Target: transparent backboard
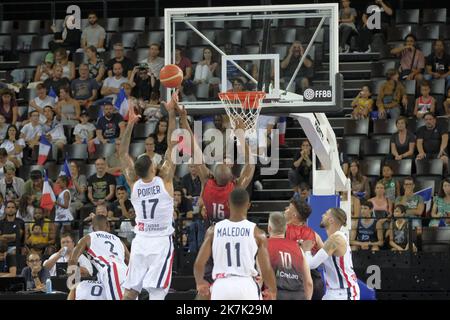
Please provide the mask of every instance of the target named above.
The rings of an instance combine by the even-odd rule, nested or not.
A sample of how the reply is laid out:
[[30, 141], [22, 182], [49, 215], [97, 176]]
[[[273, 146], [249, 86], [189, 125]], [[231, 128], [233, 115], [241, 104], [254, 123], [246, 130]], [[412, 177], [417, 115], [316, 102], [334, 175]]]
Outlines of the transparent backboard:
[[218, 97], [218, 92], [233, 91], [266, 91], [266, 97], [261, 103], [261, 113], [280, 114], [310, 112], [338, 112], [342, 110], [342, 100], [343, 94], [342, 77], [339, 73], [338, 16], [338, 3], [326, 4], [213, 7], [197, 8], [173, 8], [165, 9], [165, 30], [164, 55], [166, 64], [175, 63], [175, 48], [181, 49], [183, 55], [192, 60], [192, 78], [183, 84], [183, 102], [190, 114], [215, 114], [223, 111], [223, 105]]

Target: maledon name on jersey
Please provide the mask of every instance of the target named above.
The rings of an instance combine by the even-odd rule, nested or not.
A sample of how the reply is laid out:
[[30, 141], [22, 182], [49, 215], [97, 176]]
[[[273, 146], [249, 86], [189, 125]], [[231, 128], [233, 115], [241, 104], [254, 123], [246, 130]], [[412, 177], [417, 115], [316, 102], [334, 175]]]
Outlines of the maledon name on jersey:
[[217, 237], [249, 237], [251, 233], [251, 229], [242, 227], [241, 228], [237, 227], [221, 227], [217, 228]]

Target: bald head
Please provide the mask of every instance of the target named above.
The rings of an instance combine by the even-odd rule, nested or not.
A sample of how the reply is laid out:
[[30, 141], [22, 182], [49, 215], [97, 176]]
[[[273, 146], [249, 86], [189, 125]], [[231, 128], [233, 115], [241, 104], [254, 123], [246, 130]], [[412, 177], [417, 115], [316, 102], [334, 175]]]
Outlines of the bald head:
[[225, 164], [217, 164], [214, 170], [214, 176], [216, 181], [219, 186], [223, 186], [230, 182], [232, 179], [232, 173], [229, 167]]
[[284, 214], [280, 212], [274, 212], [270, 214], [269, 218], [269, 222], [268, 229], [270, 236], [277, 235], [284, 235], [286, 231], [286, 220]]
[[101, 215], [97, 215], [93, 218], [92, 222], [92, 226], [94, 231], [100, 231], [109, 232], [110, 230], [110, 228], [108, 220], [106, 216]]

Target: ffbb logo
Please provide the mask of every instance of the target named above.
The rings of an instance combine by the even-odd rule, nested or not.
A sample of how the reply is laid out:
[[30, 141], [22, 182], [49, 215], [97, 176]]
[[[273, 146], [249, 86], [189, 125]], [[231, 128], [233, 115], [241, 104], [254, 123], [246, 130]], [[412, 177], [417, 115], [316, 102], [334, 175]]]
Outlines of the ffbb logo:
[[304, 92], [303, 95], [304, 99], [308, 101], [330, 101], [332, 97], [332, 92], [331, 88], [315, 89], [311, 88], [307, 88]]

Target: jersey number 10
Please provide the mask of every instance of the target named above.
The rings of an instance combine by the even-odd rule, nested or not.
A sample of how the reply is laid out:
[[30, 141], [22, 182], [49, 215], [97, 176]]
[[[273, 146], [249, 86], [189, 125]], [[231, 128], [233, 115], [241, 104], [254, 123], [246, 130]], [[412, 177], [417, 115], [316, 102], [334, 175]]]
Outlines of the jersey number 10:
[[[157, 198], [155, 199], [149, 199], [148, 201], [151, 206], [150, 215], [150, 219], [154, 219], [154, 215], [156, 207], [159, 201], [159, 199]], [[145, 200], [142, 201], [142, 205], [143, 215], [144, 219], [147, 219], [146, 202]]]

